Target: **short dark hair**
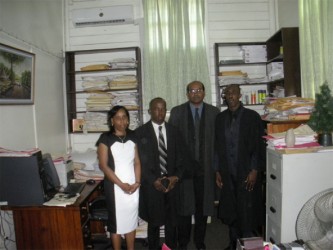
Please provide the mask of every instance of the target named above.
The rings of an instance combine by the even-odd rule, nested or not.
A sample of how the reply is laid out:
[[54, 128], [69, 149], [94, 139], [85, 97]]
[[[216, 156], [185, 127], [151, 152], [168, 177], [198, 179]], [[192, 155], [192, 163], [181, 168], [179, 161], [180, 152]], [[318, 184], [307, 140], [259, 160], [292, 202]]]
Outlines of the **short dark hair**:
[[155, 97], [157, 98], [153, 98], [149, 103], [149, 109], [151, 109], [154, 102], [160, 101], [165, 103], [165, 107], [166, 106], [166, 102], [163, 98], [159, 97]]
[[189, 83], [188, 84], [186, 88], [186, 92], [188, 93], [190, 91], [189, 86], [193, 83], [198, 83], [202, 85], [203, 92], [204, 90], [205, 92], [205, 87], [203, 83], [200, 81], [197, 80], [193, 81]]
[[233, 87], [237, 88], [240, 94], [241, 90], [241, 89], [239, 85], [239, 84], [230, 84], [226, 86], [225, 91], [230, 88]]

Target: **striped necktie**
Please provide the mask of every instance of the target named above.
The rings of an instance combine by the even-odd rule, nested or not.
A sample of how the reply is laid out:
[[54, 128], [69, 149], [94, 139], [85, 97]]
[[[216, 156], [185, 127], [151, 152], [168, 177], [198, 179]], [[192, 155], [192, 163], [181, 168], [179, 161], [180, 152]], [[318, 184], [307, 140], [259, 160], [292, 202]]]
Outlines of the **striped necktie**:
[[164, 137], [162, 131], [162, 126], [159, 126], [159, 134], [158, 143], [159, 157], [160, 165], [161, 175], [167, 175], [167, 149], [166, 149]]

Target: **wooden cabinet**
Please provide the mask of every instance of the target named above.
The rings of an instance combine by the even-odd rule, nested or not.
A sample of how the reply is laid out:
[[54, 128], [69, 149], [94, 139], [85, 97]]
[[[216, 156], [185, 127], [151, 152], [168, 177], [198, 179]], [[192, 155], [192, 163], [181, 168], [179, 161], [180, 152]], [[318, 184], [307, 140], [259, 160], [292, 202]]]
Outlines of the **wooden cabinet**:
[[278, 31], [271, 37], [266, 41], [267, 49], [267, 63], [278, 62], [282, 62], [283, 66], [284, 78], [280, 80], [273, 81], [270, 87], [272, 89], [277, 85], [283, 86], [285, 91], [285, 96], [297, 95], [296, 96], [301, 98], [301, 87], [300, 64], [299, 41], [299, 29], [296, 27], [291, 27], [289, 28], [283, 28]]
[[[289, 96], [294, 95], [301, 97], [300, 67], [299, 48], [299, 41], [298, 28], [282, 28], [266, 41], [264, 42], [225, 43], [215, 43], [214, 47], [216, 86], [216, 98], [218, 107], [223, 107], [224, 105], [221, 95], [226, 84], [234, 83], [239, 84], [243, 95], [242, 100], [243, 104], [252, 109], [259, 110], [263, 113], [262, 97], [261, 93], [264, 91], [264, 97], [271, 94], [278, 86], [284, 88], [284, 96]], [[240, 72], [248, 78], [243, 80], [239, 75]], [[225, 82], [221, 77], [222, 72], [226, 73]], [[227, 75], [237, 76], [228, 80]], [[253, 95], [255, 95], [255, 102], [253, 102]], [[275, 74], [274, 70], [277, 70], [278, 74]]]
[[90, 227], [88, 202], [100, 195], [101, 186], [99, 181], [95, 185], [86, 185], [77, 201], [72, 205], [64, 207], [33, 206], [23, 207], [8, 207], [5, 209], [13, 211], [17, 249], [87, 249], [93, 247], [90, 240], [91, 231]]
[[114, 105], [124, 105], [130, 112], [130, 128], [134, 129], [142, 123], [142, 87], [141, 64], [141, 55], [140, 48], [136, 47], [126, 47], [128, 48], [105, 49], [66, 52], [66, 75], [67, 97], [67, 108], [69, 132], [99, 132], [108, 131], [107, 118], [107, 113]]
[[320, 152], [293, 154], [283, 154], [277, 151], [271, 149], [267, 149], [267, 175], [266, 204], [266, 240], [277, 243], [286, 243], [296, 240], [296, 223], [297, 217], [304, 204], [313, 196], [317, 193], [332, 187], [333, 167], [332, 169], [333, 152]]

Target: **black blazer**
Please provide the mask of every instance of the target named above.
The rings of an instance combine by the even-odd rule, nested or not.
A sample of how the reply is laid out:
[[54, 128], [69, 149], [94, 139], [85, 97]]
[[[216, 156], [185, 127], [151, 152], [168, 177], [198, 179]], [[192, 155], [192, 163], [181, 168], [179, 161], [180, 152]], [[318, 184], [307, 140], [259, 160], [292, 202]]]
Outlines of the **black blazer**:
[[[141, 163], [142, 173], [140, 192], [139, 209], [139, 216], [148, 222], [157, 225], [161, 225], [165, 224], [166, 213], [170, 213], [170, 211], [165, 211], [165, 194], [156, 190], [153, 185], [155, 180], [161, 177], [159, 163], [158, 143], [151, 120], [140, 127], [135, 131], [137, 139], [138, 150]], [[184, 149], [180, 134], [177, 128], [167, 123], [165, 123], [167, 138], [167, 168], [169, 176], [177, 176], [181, 180], [184, 170], [183, 164], [182, 151]], [[174, 223], [176, 223], [179, 200], [179, 185], [177, 183], [174, 189], [167, 194], [169, 201], [171, 201], [171, 208], [172, 218], [174, 218]]]

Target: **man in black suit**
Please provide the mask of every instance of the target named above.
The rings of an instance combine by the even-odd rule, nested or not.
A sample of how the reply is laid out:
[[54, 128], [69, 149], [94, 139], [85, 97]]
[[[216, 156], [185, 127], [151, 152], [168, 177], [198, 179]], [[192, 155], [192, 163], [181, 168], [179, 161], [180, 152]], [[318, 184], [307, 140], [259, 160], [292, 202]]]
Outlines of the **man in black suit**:
[[219, 216], [225, 224], [229, 225], [230, 245], [229, 249], [236, 249], [236, 242], [238, 238], [243, 238], [255, 236], [254, 231], [260, 227], [263, 220], [262, 185], [261, 173], [265, 164], [265, 144], [263, 139], [264, 131], [262, 121], [259, 114], [256, 111], [245, 108], [240, 101], [241, 95], [239, 85], [234, 84], [228, 86], [224, 92], [228, 108], [219, 114], [216, 119], [216, 151], [218, 155], [219, 163], [218, 171], [216, 173], [216, 182], [218, 187], [221, 188], [221, 194], [219, 208]]
[[[205, 95], [205, 87], [203, 83], [199, 81], [193, 81], [187, 85], [186, 89], [188, 102], [172, 108], [169, 123], [175, 125], [181, 132], [186, 142], [187, 170], [180, 185], [182, 190], [181, 197], [182, 203], [180, 207], [180, 212], [182, 216], [180, 220], [179, 233], [179, 239], [178, 241], [180, 249], [186, 249], [190, 240], [192, 223], [191, 217], [194, 213], [195, 220], [194, 235], [194, 242], [197, 249], [206, 249], [205, 242], [205, 237], [207, 221], [207, 217], [214, 215], [215, 177], [215, 173], [213, 169], [214, 147], [215, 118], [219, 112], [219, 109], [207, 103], [203, 102]], [[192, 204], [194, 201], [194, 209]]]
[[[141, 160], [142, 172], [139, 203], [139, 216], [144, 220], [148, 222], [148, 239], [149, 249], [155, 250], [160, 248], [160, 226], [165, 225], [165, 244], [172, 249], [177, 249], [177, 212], [179, 205], [179, 181], [181, 180], [183, 172], [182, 147], [181, 137], [179, 131], [173, 126], [165, 122], [166, 110], [166, 103], [164, 99], [160, 98], [154, 98], [149, 105], [149, 113], [152, 119], [140, 127], [136, 131], [139, 155]], [[166, 150], [165, 155], [161, 154], [160, 144], [164, 144]], [[160, 141], [160, 130], [163, 135], [163, 142]]]

